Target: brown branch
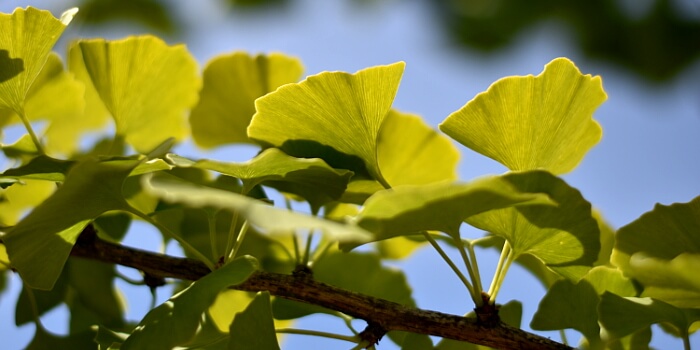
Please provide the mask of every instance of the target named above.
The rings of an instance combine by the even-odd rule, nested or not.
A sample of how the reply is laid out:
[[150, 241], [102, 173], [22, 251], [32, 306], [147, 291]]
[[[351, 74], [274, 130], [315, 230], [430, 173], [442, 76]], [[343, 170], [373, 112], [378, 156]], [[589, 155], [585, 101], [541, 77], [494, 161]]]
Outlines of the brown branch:
[[[570, 347], [540, 336], [500, 323], [494, 327], [486, 327], [478, 323], [475, 319], [408, 307], [396, 303], [336, 287], [314, 280], [310, 275], [301, 273], [289, 275], [257, 271], [245, 282], [232, 288], [251, 292], [266, 291], [273, 295], [287, 299], [325, 307], [367, 321], [370, 326], [388, 331], [404, 331], [437, 336], [450, 339], [488, 346], [499, 349], [573, 349]], [[154, 277], [196, 280], [209, 273], [208, 268], [200, 261], [184, 258], [178, 258], [127, 247], [99, 239], [93, 229], [86, 229], [76, 243], [71, 253], [73, 256], [98, 260], [134, 268]]]

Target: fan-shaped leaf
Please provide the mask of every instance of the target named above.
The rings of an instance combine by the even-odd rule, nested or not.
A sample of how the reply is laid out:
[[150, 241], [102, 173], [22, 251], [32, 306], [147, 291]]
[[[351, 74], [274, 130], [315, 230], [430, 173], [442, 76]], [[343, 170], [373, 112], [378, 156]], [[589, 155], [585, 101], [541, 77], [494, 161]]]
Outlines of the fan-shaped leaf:
[[98, 39], [81, 41], [77, 44], [92, 82], [96, 90], [115, 121], [117, 136], [125, 138], [127, 142], [140, 151], [150, 150], [167, 138], [183, 139], [186, 135], [185, 112], [194, 105], [201, 82], [197, 74], [197, 63], [183, 45], [168, 46], [160, 39], [150, 36], [142, 36], [113, 41]]
[[281, 191], [298, 195], [309, 201], [313, 210], [317, 211], [323, 204], [338, 199], [343, 193], [352, 174], [350, 171], [333, 169], [320, 159], [305, 159], [292, 157], [275, 148], [271, 148], [264, 151], [249, 161], [240, 163], [228, 163], [205, 159], [194, 162], [172, 154], [167, 157], [177, 166], [187, 166], [216, 171], [220, 173], [240, 179], [243, 184], [243, 194], [247, 193], [253, 188], [261, 184], [275, 188]]
[[442, 135], [430, 127], [418, 116], [391, 110], [384, 120], [379, 135], [377, 153], [379, 167], [383, 176], [391, 186], [406, 185], [420, 185], [445, 180], [453, 180], [457, 178], [456, 170], [459, 157], [458, 151], [448, 138]]
[[598, 258], [600, 247], [600, 235], [598, 224], [591, 211], [591, 205], [581, 195], [579, 191], [571, 187], [562, 180], [547, 172], [538, 170], [518, 173], [509, 173], [503, 176], [504, 180], [510, 183], [518, 192], [540, 193], [548, 195], [559, 206], [532, 205], [515, 208], [505, 208], [479, 214], [466, 219], [467, 223], [496, 235], [504, 237], [509, 243], [516, 257], [525, 254], [530, 254], [541, 260], [551, 269], [574, 282], [584, 275]]
[[180, 203], [199, 208], [212, 208], [225, 209], [239, 212], [243, 216], [254, 226], [270, 233], [286, 233], [301, 229], [319, 229], [330, 237], [339, 241], [362, 240], [369, 238], [369, 233], [357, 226], [341, 224], [311, 216], [269, 206], [255, 199], [238, 194], [207, 187], [199, 186], [163, 176], [155, 177], [149, 176], [144, 178], [142, 185], [145, 191], [166, 201]]
[[504, 78], [491, 85], [487, 91], [479, 94], [462, 108], [449, 116], [439, 127], [443, 132], [473, 150], [496, 160], [512, 170], [546, 169], [555, 174], [570, 172], [581, 160], [587, 151], [599, 141], [602, 133], [600, 125], [592, 119], [593, 112], [607, 97], [603, 90], [600, 78], [582, 74], [572, 62], [565, 58], [558, 58], [546, 65], [544, 70], [539, 76], [511, 77]]
[[8, 108], [19, 114], [23, 114], [25, 99], [30, 88], [42, 69], [52, 48], [78, 9], [76, 7], [63, 13], [61, 20], [57, 19], [48, 11], [28, 7], [26, 10], [18, 8], [11, 14], [0, 14], [0, 67], [0, 109]]
[[657, 204], [654, 209], [631, 223], [619, 229], [612, 257], [612, 261], [628, 275], [640, 281], [645, 287], [643, 295], [662, 300], [678, 307], [691, 307], [700, 308], [700, 277], [695, 273], [700, 267], [700, 196], [687, 203], [676, 203], [668, 206]]
[[184, 290], [174, 296], [148, 313], [121, 346], [121, 350], [152, 348], [156, 346], [161, 349], [168, 349], [185, 344], [194, 337], [199, 328], [202, 315], [214, 301], [219, 292], [228, 287], [242, 283], [258, 268], [257, 261], [248, 255], [236, 259], [194, 282]]
[[51, 289], [59, 275], [78, 236], [89, 221], [110, 210], [132, 210], [123, 197], [121, 190], [124, 180], [137, 164], [137, 160], [130, 161], [101, 163], [91, 160], [87, 160], [75, 165], [68, 174], [64, 183], [54, 194], [38, 206], [21, 221], [3, 238], [13, 265], [20, 273], [27, 284], [35, 289]]
[[256, 112], [248, 129], [249, 137], [265, 144], [281, 148], [288, 154], [299, 157], [317, 157], [323, 159], [334, 168], [343, 168], [362, 173], [364, 171], [379, 181], [385, 183], [378, 166], [377, 155], [377, 141], [382, 123], [390, 109], [397, 90], [405, 64], [399, 62], [390, 65], [371, 67], [352, 74], [341, 72], [325, 72], [310, 77], [299, 83], [286, 85], [256, 101]]
[[[490, 176], [468, 183], [454, 183], [444, 182], [418, 186], [402, 186], [377, 192], [366, 201], [363, 209], [356, 218], [356, 223], [374, 234], [372, 241], [380, 240], [402, 235], [414, 235], [422, 231], [433, 230], [445, 232], [454, 237], [459, 237], [459, 228], [464, 219], [473, 215], [487, 211], [527, 203], [550, 203], [545, 195], [521, 192], [502, 177]], [[355, 242], [343, 246], [343, 249], [350, 249], [367, 242]]]
[[268, 292], [262, 292], [257, 294], [253, 300], [244, 311], [236, 315], [230, 327], [228, 349], [235, 350], [279, 350], [280, 348], [277, 341], [270, 303], [270, 296]]
[[684, 336], [688, 337], [688, 331], [691, 327], [693, 323], [700, 321], [700, 310], [696, 309], [683, 309], [675, 307], [662, 301], [650, 298], [640, 298], [630, 297], [624, 298], [612, 293], [606, 292], [602, 296], [599, 308], [600, 318], [600, 322], [611, 335], [616, 338], [620, 338], [656, 323], [667, 322], [671, 324]]
[[280, 54], [260, 55], [254, 56], [241, 52], [226, 55], [219, 56], [210, 61], [205, 68], [203, 74], [203, 85], [199, 102], [190, 115], [190, 122], [194, 141], [200, 146], [208, 148], [231, 143], [254, 143], [248, 138], [247, 128], [255, 112], [255, 100], [285, 84], [297, 82], [300, 78], [303, 71], [302, 63], [297, 59]]

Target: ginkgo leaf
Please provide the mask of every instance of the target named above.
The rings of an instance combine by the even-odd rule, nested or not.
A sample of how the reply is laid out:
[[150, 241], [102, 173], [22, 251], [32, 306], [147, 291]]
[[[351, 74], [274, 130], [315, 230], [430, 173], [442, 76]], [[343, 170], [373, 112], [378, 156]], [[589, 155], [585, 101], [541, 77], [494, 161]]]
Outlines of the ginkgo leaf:
[[598, 315], [597, 308], [600, 298], [591, 284], [585, 280], [574, 283], [565, 278], [554, 283], [541, 301], [530, 325], [534, 330], [556, 330], [568, 328], [576, 329], [584, 335], [592, 348], [601, 348], [600, 328], [598, 324]]
[[600, 234], [597, 221], [592, 215], [591, 206], [581, 195], [579, 191], [571, 187], [559, 178], [545, 171], [537, 170], [524, 172], [508, 173], [502, 177], [514, 187], [514, 191], [546, 194], [559, 205], [531, 205], [514, 208], [505, 208], [483, 213], [467, 218], [466, 222], [480, 229], [505, 238], [509, 243], [515, 258], [524, 254], [531, 254], [546, 264], [549, 268], [563, 276], [576, 281], [586, 273], [597, 259], [600, 248]]
[[298, 157], [316, 157], [324, 159], [328, 164], [335, 168], [349, 169], [360, 173], [364, 172], [388, 186], [382, 176], [378, 165], [377, 154], [378, 137], [382, 124], [390, 109], [398, 88], [405, 64], [400, 62], [389, 65], [367, 68], [352, 74], [341, 72], [325, 72], [309, 77], [300, 83], [284, 85], [274, 92], [266, 95], [255, 101], [256, 112], [248, 129], [248, 136], [264, 144], [281, 148], [288, 154]]
[[456, 171], [459, 158], [459, 154], [456, 148], [449, 139], [428, 126], [420, 117], [414, 115], [401, 113], [395, 110], [391, 110], [384, 120], [378, 138], [377, 154], [379, 167], [383, 176], [391, 186], [406, 185], [418, 185], [447, 180], [455, 180], [457, 176]]
[[366, 240], [370, 234], [361, 228], [354, 225], [346, 225], [283, 209], [273, 207], [253, 198], [230, 192], [183, 182], [172, 177], [158, 176], [147, 176], [142, 183], [143, 190], [168, 202], [180, 203], [197, 208], [212, 208], [225, 209], [237, 212], [248, 220], [250, 224], [270, 234], [294, 232], [299, 229], [319, 229], [325, 234], [332, 238], [342, 242], [352, 240]]
[[555, 174], [561, 174], [571, 171], [581, 160], [587, 151], [600, 140], [602, 133], [600, 125], [592, 119], [593, 112], [608, 97], [603, 89], [600, 77], [581, 74], [573, 62], [565, 58], [558, 58], [547, 64], [540, 76], [519, 76], [503, 78], [492, 84], [487, 91], [479, 94], [459, 110], [450, 115], [440, 126], [440, 130], [472, 150], [499, 161], [511, 170], [545, 169]]
[[175, 165], [183, 167], [193, 167], [216, 171], [220, 173], [240, 179], [243, 184], [242, 194], [246, 194], [253, 188], [261, 184], [275, 188], [281, 191], [298, 195], [310, 202], [313, 211], [317, 211], [323, 204], [340, 198], [347, 186], [349, 180], [353, 173], [351, 171], [331, 168], [321, 159], [294, 158], [275, 148], [271, 148], [262, 152], [249, 161], [239, 163], [231, 162], [222, 162], [205, 159], [194, 162], [172, 154], [167, 157]]
[[48, 11], [29, 7], [25, 9], [18, 8], [11, 14], [0, 14], [0, 47], [2, 51], [0, 55], [0, 94], [0, 109], [8, 108], [19, 114], [24, 114], [24, 106], [26, 95], [42, 69], [53, 46], [78, 10], [74, 8], [63, 13], [61, 19], [57, 19]]
[[[459, 228], [464, 219], [473, 215], [487, 211], [527, 203], [549, 203], [546, 195], [520, 192], [501, 176], [490, 176], [467, 183], [443, 182], [418, 186], [402, 186], [377, 192], [366, 201], [364, 207], [355, 220], [356, 224], [366, 229], [374, 234], [372, 241], [380, 240], [402, 235], [414, 235], [422, 231], [433, 230], [444, 232], [454, 237], [459, 237]], [[343, 245], [343, 249], [351, 249], [366, 242], [352, 242], [352, 244]]]
[[280, 348], [278, 343], [274, 325], [270, 303], [270, 296], [268, 292], [259, 292], [245, 310], [237, 314], [230, 326], [228, 349], [235, 350], [279, 350]]
[[156, 344], [163, 349], [169, 349], [185, 344], [194, 337], [200, 326], [201, 316], [215, 300], [219, 292], [230, 286], [236, 285], [244, 282], [258, 267], [257, 261], [248, 255], [236, 259], [194, 282], [162, 304], [148, 312], [131, 334], [121, 346], [121, 350], [152, 348]]
[[232, 143], [254, 143], [248, 138], [247, 128], [255, 112], [255, 100], [285, 84], [297, 82], [301, 77], [304, 68], [298, 59], [281, 54], [260, 55], [252, 56], [243, 52], [236, 52], [231, 54], [216, 57], [207, 64], [203, 73], [203, 85], [200, 95], [199, 103], [193, 109], [189, 119], [192, 130], [192, 135], [196, 144], [202, 147], [209, 148]]
[[627, 275], [636, 279], [645, 287], [643, 295], [653, 297], [679, 307], [691, 307], [700, 308], [700, 278], [695, 272], [700, 266], [700, 196], [687, 203], [675, 203], [668, 206], [657, 204], [653, 210], [644, 214], [636, 220], [618, 230], [612, 257], [613, 263], [621, 268]]
[[75, 163], [75, 161], [62, 160], [43, 155], [31, 159], [27, 164], [6, 170], [0, 177], [7, 178], [44, 180], [46, 181], [61, 182], [65, 180], [65, 175]]
[[87, 71], [96, 90], [115, 121], [117, 137], [122, 137], [137, 150], [142, 152], [151, 149], [169, 137], [181, 140], [187, 135], [185, 113], [197, 102], [197, 95], [201, 82], [198, 76], [196, 62], [183, 45], [169, 46], [161, 40], [152, 36], [140, 36], [114, 41], [107, 41], [103, 39], [84, 40], [77, 43]]
[[34, 288], [46, 290], [52, 288], [62, 269], [79, 234], [88, 223], [106, 211], [115, 210], [133, 211], [120, 192], [124, 180], [139, 161], [101, 163], [93, 160], [86, 160], [75, 165], [68, 174], [64, 183], [54, 194], [39, 205], [6, 234], [3, 239], [14, 268], [18, 270], [25, 283]]
[[7, 188], [0, 190], [0, 198], [4, 199], [0, 201], [0, 226], [11, 226], [16, 224], [19, 220], [22, 214], [28, 209], [38, 205], [51, 195], [55, 191], [56, 187], [54, 183], [46, 181], [27, 179], [23, 179], [21, 183], [15, 183]]
[[688, 337], [688, 333], [694, 323], [700, 321], [700, 310], [696, 309], [684, 309], [675, 307], [662, 301], [650, 298], [622, 297], [612, 293], [608, 292], [602, 295], [601, 302], [599, 306], [600, 322], [610, 335], [616, 338], [620, 338], [657, 323], [669, 323], [675, 327], [680, 334], [686, 338]]

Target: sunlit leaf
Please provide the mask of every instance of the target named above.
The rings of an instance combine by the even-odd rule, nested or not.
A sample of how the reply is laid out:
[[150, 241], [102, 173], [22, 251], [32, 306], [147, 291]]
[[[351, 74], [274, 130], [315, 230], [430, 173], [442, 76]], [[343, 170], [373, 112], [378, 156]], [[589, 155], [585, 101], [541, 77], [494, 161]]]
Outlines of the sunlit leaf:
[[678, 307], [687, 307], [700, 308], [700, 277], [696, 272], [700, 267], [700, 196], [687, 203], [676, 203], [668, 206], [657, 204], [654, 209], [631, 223], [619, 229], [612, 257], [612, 261], [624, 271], [627, 275], [636, 279], [644, 285], [645, 289], [642, 295], [657, 298]]
[[351, 74], [340, 72], [325, 72], [309, 77], [300, 83], [284, 85], [274, 92], [266, 95], [256, 101], [256, 112], [248, 129], [249, 137], [265, 144], [281, 148], [288, 154], [299, 157], [316, 157], [324, 159], [330, 166], [361, 172], [365, 169], [373, 178], [385, 183], [378, 166], [377, 153], [378, 137], [382, 123], [390, 109], [398, 88], [405, 64], [400, 62], [389, 65], [372, 67]]
[[622, 271], [616, 268], [605, 266], [596, 266], [587, 273], [583, 278], [585, 280], [590, 283], [592, 287], [596, 290], [597, 294], [601, 295], [607, 291], [623, 297], [630, 297], [637, 296], [638, 292], [633, 281], [623, 275]]
[[598, 258], [600, 247], [600, 234], [597, 221], [592, 215], [590, 203], [583, 198], [578, 190], [573, 188], [557, 177], [545, 171], [528, 171], [530, 172], [508, 173], [502, 177], [519, 192], [540, 193], [548, 195], [557, 205], [532, 205], [494, 210], [466, 218], [468, 223], [483, 230], [505, 238], [509, 243], [516, 257], [525, 254], [531, 254], [546, 264], [549, 268], [563, 276], [575, 281], [584, 275]]
[[593, 112], [607, 97], [600, 78], [582, 74], [572, 62], [565, 58], [557, 58], [546, 65], [542, 73], [538, 76], [508, 77], [497, 81], [456, 112], [450, 115], [440, 126], [440, 130], [471, 149], [496, 160], [513, 170], [545, 169], [555, 174], [566, 173], [575, 168], [588, 150], [600, 140], [602, 133], [600, 125], [592, 119]]
[[76, 7], [65, 12], [60, 20], [56, 18], [48, 11], [29, 7], [25, 9], [18, 8], [11, 14], [0, 14], [0, 71], [0, 109], [8, 108], [17, 113], [23, 114], [26, 95], [42, 69], [52, 48], [72, 18], [77, 11]]
[[599, 307], [600, 317], [600, 321], [610, 335], [616, 338], [620, 338], [654, 324], [665, 322], [669, 323], [675, 327], [682, 335], [687, 336], [689, 330], [694, 322], [700, 321], [700, 309], [682, 309], [652, 298], [621, 297], [612, 293], [606, 292], [601, 299], [601, 303]]
[[574, 283], [568, 280], [564, 279], [555, 282], [541, 301], [530, 325], [534, 330], [556, 330], [568, 328], [576, 329], [582, 333], [593, 348], [599, 347], [601, 342], [597, 308], [600, 298], [591, 284], [584, 280]]
[[298, 195], [308, 200], [314, 210], [318, 211], [321, 205], [339, 198], [344, 191], [353, 172], [340, 169], [333, 169], [320, 159], [295, 158], [287, 155], [278, 149], [271, 148], [264, 151], [249, 161], [240, 163], [215, 161], [205, 159], [194, 162], [175, 155], [167, 156], [176, 166], [188, 166], [211, 170], [240, 179], [243, 184], [243, 194], [247, 193], [253, 188], [261, 184], [275, 188], [281, 191]]
[[65, 175], [75, 163], [74, 161], [70, 161], [58, 159], [43, 155], [41, 155], [32, 159], [26, 164], [16, 168], [9, 169], [0, 175], [0, 177], [7, 178], [12, 178], [24, 180], [40, 180], [58, 182], [63, 182], [65, 178]]
[[21, 216], [26, 210], [38, 205], [51, 195], [56, 190], [56, 186], [53, 182], [25, 179], [20, 183], [16, 183], [4, 189], [0, 189], [0, 226], [11, 226], [16, 224], [19, 220]]
[[428, 126], [420, 117], [391, 110], [384, 120], [379, 135], [377, 153], [379, 167], [383, 176], [391, 186], [406, 185], [418, 185], [447, 180], [453, 180], [457, 178], [456, 170], [459, 157], [458, 151], [448, 138]]
[[[29, 134], [24, 134], [13, 143], [11, 144], [0, 144], [2, 151], [6, 157], [19, 159], [24, 162], [26, 162], [40, 154], [37, 149]], [[14, 114], [8, 110], [0, 110], [0, 118], [1, 120], [3, 112], [7, 112], [8, 117]]]
[[253, 143], [248, 137], [246, 130], [255, 112], [255, 100], [285, 84], [297, 82], [301, 77], [303, 70], [301, 63], [298, 59], [280, 54], [260, 55], [252, 56], [243, 52], [238, 52], [216, 57], [206, 64], [203, 74], [203, 84], [198, 105], [193, 109], [189, 119], [192, 129], [192, 136], [197, 145], [207, 148], [233, 143]]
[[[377, 192], [365, 202], [365, 206], [356, 218], [356, 223], [374, 234], [372, 241], [380, 240], [402, 235], [413, 235], [422, 231], [433, 230], [444, 232], [459, 238], [459, 227], [465, 218], [487, 211], [535, 201], [548, 204], [547, 196], [541, 194], [523, 193], [517, 190], [506, 178], [498, 176], [489, 176], [467, 183], [443, 182], [419, 186], [402, 186]], [[345, 250], [367, 242], [355, 242], [355, 244], [343, 246]]]
[[270, 303], [270, 296], [268, 292], [259, 292], [246, 309], [236, 315], [230, 327], [230, 336], [228, 345], [228, 349], [243, 350], [279, 350], [280, 348], [277, 341]]
[[185, 344], [194, 337], [200, 324], [201, 316], [214, 301], [219, 292], [228, 287], [242, 283], [257, 269], [257, 262], [253, 257], [245, 256], [234, 260], [194, 282], [184, 290], [178, 293], [162, 304], [148, 312], [131, 334], [121, 346], [122, 350], [151, 348], [157, 344], [158, 348], [170, 349], [176, 346]]
[[79, 234], [89, 221], [110, 210], [132, 210], [123, 197], [121, 191], [124, 180], [139, 161], [115, 163], [101, 163], [91, 160], [87, 160], [75, 165], [68, 174], [64, 183], [54, 194], [38, 206], [13, 228], [4, 238], [12, 264], [19, 272], [26, 283], [35, 289], [51, 289], [55, 281], [58, 277]]
[[114, 41], [107, 41], [103, 39], [84, 40], [77, 44], [92, 82], [96, 90], [115, 121], [117, 137], [122, 137], [137, 150], [142, 151], [149, 150], [169, 137], [181, 140], [187, 135], [185, 112], [194, 105], [201, 82], [197, 74], [197, 63], [183, 45], [169, 46], [161, 40], [152, 36], [140, 36]]
[[339, 241], [358, 240], [368, 239], [369, 233], [359, 227], [352, 225], [346, 225], [283, 209], [276, 208], [265, 204], [258, 200], [238, 194], [207, 187], [190, 184], [170, 178], [160, 177], [146, 177], [143, 183], [144, 190], [166, 201], [180, 203], [197, 208], [211, 208], [226, 209], [239, 212], [250, 224], [271, 234], [293, 232], [299, 229], [319, 229], [330, 237]]

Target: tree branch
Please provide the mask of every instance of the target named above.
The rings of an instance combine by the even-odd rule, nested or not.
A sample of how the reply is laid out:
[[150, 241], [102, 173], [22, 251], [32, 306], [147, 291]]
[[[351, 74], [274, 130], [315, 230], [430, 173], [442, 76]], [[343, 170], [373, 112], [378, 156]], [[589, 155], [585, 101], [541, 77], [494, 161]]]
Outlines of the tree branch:
[[[478, 323], [476, 319], [408, 307], [396, 303], [336, 287], [314, 280], [310, 274], [298, 273], [286, 275], [261, 271], [255, 271], [244, 284], [231, 287], [234, 289], [253, 292], [266, 291], [273, 295], [287, 299], [316, 305], [341, 312], [350, 316], [367, 321], [371, 328], [378, 328], [387, 331], [403, 331], [431, 335], [488, 346], [499, 349], [573, 349], [568, 346], [505, 324], [501, 322], [493, 327], [486, 327]], [[195, 281], [210, 272], [201, 261], [185, 258], [180, 258], [149, 252], [112, 243], [99, 239], [91, 225], [82, 232], [70, 255], [136, 268], [153, 277], [182, 279]]]

